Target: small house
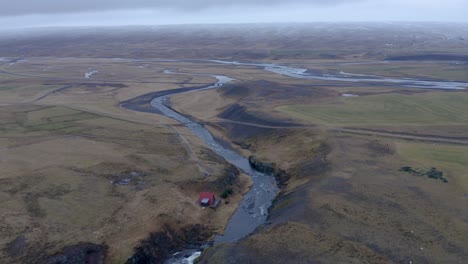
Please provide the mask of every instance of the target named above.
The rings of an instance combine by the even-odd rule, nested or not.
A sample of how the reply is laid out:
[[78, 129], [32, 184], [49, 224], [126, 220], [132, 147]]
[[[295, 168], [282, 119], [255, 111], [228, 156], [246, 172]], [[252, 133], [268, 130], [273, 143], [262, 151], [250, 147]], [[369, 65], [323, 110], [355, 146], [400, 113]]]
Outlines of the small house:
[[198, 202], [199, 204], [204, 207], [215, 207], [217, 204], [217, 202], [215, 198], [214, 193], [207, 192], [203, 192], [199, 194]]

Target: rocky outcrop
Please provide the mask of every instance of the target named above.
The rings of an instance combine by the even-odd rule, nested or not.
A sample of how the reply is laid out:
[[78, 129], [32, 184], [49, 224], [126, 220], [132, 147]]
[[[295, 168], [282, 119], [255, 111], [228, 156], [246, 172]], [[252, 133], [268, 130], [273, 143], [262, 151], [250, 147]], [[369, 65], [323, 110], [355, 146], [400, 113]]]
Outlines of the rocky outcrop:
[[83, 243], [76, 245], [67, 247], [62, 250], [62, 252], [55, 255], [46, 260], [45, 263], [50, 264], [61, 264], [65, 263], [74, 264], [88, 263], [97, 264], [101, 264], [105, 263], [106, 252], [108, 247], [104, 245], [100, 245], [89, 243]]
[[236, 103], [226, 108], [223, 112], [218, 115], [218, 117], [229, 120], [246, 123], [251, 123], [259, 125], [270, 126], [287, 127], [300, 126], [300, 124], [291, 123], [289, 120], [279, 120], [269, 117], [265, 115], [260, 112], [250, 112], [246, 107]]
[[188, 248], [193, 248], [198, 247], [205, 243], [212, 235], [212, 231], [207, 227], [202, 225], [197, 224], [182, 228], [179, 232], [169, 226], [165, 226], [162, 231], [153, 233], [151, 233], [149, 237], [143, 240], [137, 248], [136, 246], [134, 255], [127, 260], [126, 264], [162, 263], [176, 252]]
[[220, 178], [213, 182], [213, 186], [214, 186], [219, 190], [221, 191], [233, 185], [236, 181], [240, 173], [240, 171], [234, 166], [229, 164], [225, 169], [223, 174]]
[[276, 164], [274, 163], [269, 163], [263, 162], [259, 160], [254, 156], [249, 156], [249, 162], [252, 168], [260, 172], [261, 172], [274, 176], [276, 181], [279, 188], [283, 188], [287, 186], [287, 181], [289, 180], [290, 176], [284, 170], [277, 168]]

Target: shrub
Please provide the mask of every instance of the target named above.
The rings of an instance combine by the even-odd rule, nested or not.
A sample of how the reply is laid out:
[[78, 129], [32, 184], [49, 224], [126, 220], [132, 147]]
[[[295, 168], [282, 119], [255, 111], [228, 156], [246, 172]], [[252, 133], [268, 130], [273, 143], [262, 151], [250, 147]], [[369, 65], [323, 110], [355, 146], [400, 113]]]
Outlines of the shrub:
[[229, 197], [230, 194], [231, 196], [233, 192], [232, 188], [227, 188], [229, 189], [225, 189], [221, 195], [221, 198], [225, 199]]

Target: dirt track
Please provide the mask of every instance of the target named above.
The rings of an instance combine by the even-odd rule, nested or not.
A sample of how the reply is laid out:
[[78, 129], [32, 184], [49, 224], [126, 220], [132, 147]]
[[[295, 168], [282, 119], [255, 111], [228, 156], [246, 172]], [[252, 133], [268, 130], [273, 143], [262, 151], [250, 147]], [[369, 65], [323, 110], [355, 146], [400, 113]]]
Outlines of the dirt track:
[[459, 144], [468, 145], [468, 139], [462, 138], [454, 138], [444, 137], [433, 135], [421, 135], [401, 133], [394, 132], [388, 131], [376, 131], [361, 129], [339, 128], [331, 128], [330, 131], [334, 132], [343, 133], [347, 133], [363, 135], [376, 136], [387, 137], [408, 140], [424, 141], [427, 142], [440, 143]]
[[[347, 133], [363, 135], [376, 136], [386, 137], [407, 140], [423, 141], [428, 142], [438, 143], [459, 144], [468, 145], [468, 138], [455, 138], [445, 137], [434, 135], [419, 135], [415, 134], [401, 133], [389, 131], [378, 131], [362, 129], [346, 128], [329, 128], [328, 130], [332, 132], [339, 133]], [[315, 126], [300, 125], [280, 126], [273, 126], [263, 125], [252, 123], [235, 121], [227, 120], [221, 120], [223, 121], [211, 122], [219, 124], [226, 123], [238, 124], [262, 128], [283, 129], [310, 128]]]

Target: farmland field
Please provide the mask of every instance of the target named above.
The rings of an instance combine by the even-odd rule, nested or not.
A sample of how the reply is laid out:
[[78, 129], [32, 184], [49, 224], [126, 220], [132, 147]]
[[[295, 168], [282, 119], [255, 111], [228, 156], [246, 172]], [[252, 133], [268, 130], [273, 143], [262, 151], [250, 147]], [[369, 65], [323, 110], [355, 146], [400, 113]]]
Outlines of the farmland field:
[[466, 124], [468, 121], [468, 93], [464, 92], [455, 93], [433, 92], [422, 93], [424, 94], [403, 95], [393, 94], [375, 95], [356, 97], [340, 97], [335, 100], [329, 102], [310, 105], [300, 105], [284, 106], [278, 107], [279, 110], [300, 118], [311, 121], [335, 125], [396, 125], [416, 126], [419, 125], [447, 125]]

